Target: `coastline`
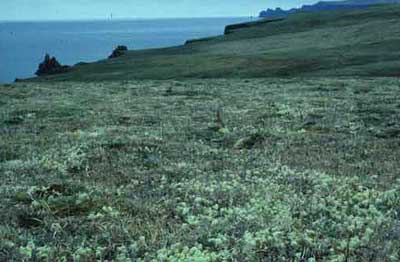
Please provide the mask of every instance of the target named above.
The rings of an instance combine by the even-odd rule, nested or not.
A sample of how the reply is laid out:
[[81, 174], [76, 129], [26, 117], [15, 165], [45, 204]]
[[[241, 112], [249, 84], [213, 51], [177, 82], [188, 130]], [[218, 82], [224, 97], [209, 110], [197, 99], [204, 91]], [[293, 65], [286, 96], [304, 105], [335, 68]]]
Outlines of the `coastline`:
[[[126, 45], [132, 50], [141, 50], [184, 45], [187, 40], [221, 35], [226, 25], [233, 23], [248, 21], [246, 17], [220, 17], [200, 18], [185, 18], [116, 20], [74, 21], [33, 22], [29, 21], [9, 22], [1, 21], [0, 26], [0, 35], [6, 44], [0, 52], [5, 54], [3, 66], [7, 68], [13, 66], [13, 70], [3, 70], [0, 75], [0, 83], [11, 83], [17, 78], [26, 78], [31, 77], [46, 52], [58, 58], [61, 63], [73, 65], [82, 61], [89, 62], [95, 62], [106, 58], [116, 45]], [[77, 27], [76, 33], [65, 35], [45, 31], [49, 25], [55, 27], [62, 26], [63, 28], [70, 25]], [[87, 25], [82, 27], [94, 27], [93, 33], [82, 31], [83, 41], [76, 40], [79, 33], [79, 27], [81, 23]], [[25, 28], [27, 24], [39, 28], [37, 35], [31, 35], [24, 31], [20, 33], [21, 28]], [[110, 29], [104, 30], [96, 38], [96, 29], [103, 26]], [[17, 67], [14, 61], [24, 61], [24, 67]], [[11, 50], [12, 46], [20, 52], [13, 54], [6, 50]], [[143, 29], [149, 30], [147, 36]], [[201, 23], [204, 28], [198, 28]], [[114, 30], [113, 25], [119, 25]], [[23, 38], [30, 38], [29, 42]], [[156, 26], [161, 23], [165, 26]], [[122, 25], [124, 29], [118, 29]], [[18, 37], [22, 38], [19, 42]]]

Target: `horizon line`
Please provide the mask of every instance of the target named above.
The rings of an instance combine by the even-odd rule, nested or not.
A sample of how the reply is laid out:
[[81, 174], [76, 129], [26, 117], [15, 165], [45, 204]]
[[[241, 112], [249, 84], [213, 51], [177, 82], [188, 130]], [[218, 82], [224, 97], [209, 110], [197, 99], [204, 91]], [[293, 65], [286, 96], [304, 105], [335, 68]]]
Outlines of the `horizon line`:
[[19, 20], [9, 19], [0, 19], [0, 23], [7, 23], [30, 22], [80, 22], [103, 21], [111, 21], [109, 22], [116, 21], [130, 21], [161, 20], [184, 19], [207, 19], [230, 18], [259, 18], [259, 16], [249, 16], [241, 15], [243, 16], [237, 15], [239, 16], [204, 16], [182, 17], [131, 17], [109, 18], [82, 18], [72, 19], [66, 18], [68, 19], [40, 19], [36, 20], [32, 19], [23, 19]]

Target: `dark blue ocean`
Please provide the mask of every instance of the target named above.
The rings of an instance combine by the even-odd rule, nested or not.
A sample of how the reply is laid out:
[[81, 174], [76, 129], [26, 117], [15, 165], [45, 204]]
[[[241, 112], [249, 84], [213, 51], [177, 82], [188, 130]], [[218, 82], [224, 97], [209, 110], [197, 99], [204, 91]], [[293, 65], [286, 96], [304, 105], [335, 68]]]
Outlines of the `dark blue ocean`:
[[250, 20], [250, 18], [193, 18], [189, 19], [171, 19], [137, 20], [101, 21], [47, 22], [0, 22], [0, 83], [12, 82], [16, 78], [25, 78], [33, 75], [46, 52], [55, 57], [63, 64], [72, 65], [82, 61], [87, 62], [96, 61], [106, 58], [117, 45], [126, 45], [130, 49], [141, 49], [171, 46], [183, 44], [185, 40], [222, 34], [226, 25]]

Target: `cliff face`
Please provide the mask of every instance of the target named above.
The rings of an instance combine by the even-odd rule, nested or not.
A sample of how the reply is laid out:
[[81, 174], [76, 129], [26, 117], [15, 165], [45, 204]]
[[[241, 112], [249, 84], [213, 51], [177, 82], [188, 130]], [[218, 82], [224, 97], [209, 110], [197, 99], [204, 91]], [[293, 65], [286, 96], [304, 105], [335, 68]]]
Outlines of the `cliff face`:
[[282, 18], [294, 13], [301, 12], [323, 11], [344, 10], [359, 9], [367, 7], [370, 5], [383, 4], [393, 4], [400, 3], [400, 0], [350, 0], [346, 1], [320, 1], [313, 5], [304, 5], [299, 8], [295, 8], [288, 10], [284, 10], [280, 8], [272, 9], [268, 9], [260, 12], [259, 16], [267, 18]]

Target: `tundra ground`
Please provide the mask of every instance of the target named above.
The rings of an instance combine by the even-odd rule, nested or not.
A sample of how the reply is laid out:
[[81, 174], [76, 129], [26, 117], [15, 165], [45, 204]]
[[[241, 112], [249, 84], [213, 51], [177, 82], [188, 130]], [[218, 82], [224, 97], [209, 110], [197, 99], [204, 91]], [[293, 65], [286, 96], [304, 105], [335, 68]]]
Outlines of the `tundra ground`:
[[233, 79], [166, 81], [138, 81], [27, 83], [0, 86], [0, 261], [324, 261], [400, 261], [400, 80], [393, 78], [367, 79], [337, 78], [293, 79]]

